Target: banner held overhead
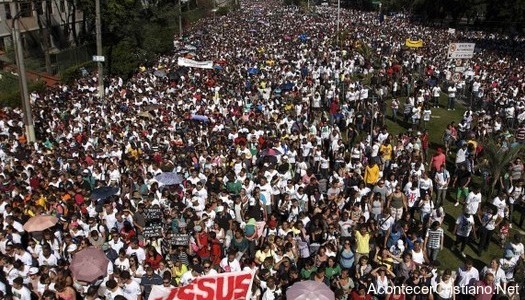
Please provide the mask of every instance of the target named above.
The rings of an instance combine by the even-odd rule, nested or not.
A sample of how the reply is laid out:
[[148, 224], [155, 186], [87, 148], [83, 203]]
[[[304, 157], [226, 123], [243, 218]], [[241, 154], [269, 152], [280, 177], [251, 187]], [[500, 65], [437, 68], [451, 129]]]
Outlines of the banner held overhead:
[[205, 276], [196, 278], [188, 285], [181, 287], [174, 288], [170, 290], [164, 289], [160, 286], [154, 285], [151, 293], [148, 299], [155, 300], [186, 300], [209, 299], [236, 300], [242, 300], [249, 299], [249, 296], [255, 273], [250, 271], [244, 271], [240, 272], [234, 272], [222, 273], [212, 276]]
[[197, 68], [206, 69], [213, 69], [213, 61], [197, 61], [195, 60], [182, 57], [179, 57], [178, 60], [178, 65], [181, 66]]

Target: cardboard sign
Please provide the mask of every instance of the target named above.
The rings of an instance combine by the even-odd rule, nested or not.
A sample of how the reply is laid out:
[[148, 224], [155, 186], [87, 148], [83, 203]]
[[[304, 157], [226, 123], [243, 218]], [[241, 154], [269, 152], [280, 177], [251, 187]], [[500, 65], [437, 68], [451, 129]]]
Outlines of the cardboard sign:
[[148, 221], [158, 221], [162, 220], [163, 213], [162, 212], [160, 208], [146, 208], [148, 209], [144, 209], [144, 216], [147, 222]]
[[255, 273], [248, 271], [241, 272], [223, 273], [212, 276], [205, 276], [197, 278], [191, 283], [183, 287], [174, 288], [170, 290], [166, 290], [159, 286], [154, 285], [151, 293], [149, 299], [154, 300], [196, 300], [201, 299], [242, 300], [249, 299], [249, 294]]
[[145, 238], [155, 238], [162, 237], [162, 224], [152, 224], [147, 226], [143, 229], [143, 233], [142, 233]]
[[170, 244], [172, 245], [183, 246], [187, 246], [189, 243], [189, 238], [190, 238], [189, 234], [173, 234], [171, 238], [170, 239]]

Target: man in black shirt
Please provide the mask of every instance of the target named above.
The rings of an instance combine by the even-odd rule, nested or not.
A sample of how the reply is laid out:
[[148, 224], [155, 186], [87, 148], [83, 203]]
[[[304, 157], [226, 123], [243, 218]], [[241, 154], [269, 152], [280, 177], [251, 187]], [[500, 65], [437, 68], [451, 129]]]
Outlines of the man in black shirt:
[[318, 199], [319, 201], [320, 193], [319, 186], [318, 182], [316, 178], [312, 176], [309, 183], [305, 188], [304, 191], [308, 198], [308, 209], [310, 213], [313, 213], [314, 207], [314, 198], [316, 203]]
[[232, 218], [230, 214], [226, 210], [224, 205], [218, 206], [217, 213], [215, 220], [219, 225], [219, 227], [223, 229], [225, 231], [229, 230], [233, 219]]

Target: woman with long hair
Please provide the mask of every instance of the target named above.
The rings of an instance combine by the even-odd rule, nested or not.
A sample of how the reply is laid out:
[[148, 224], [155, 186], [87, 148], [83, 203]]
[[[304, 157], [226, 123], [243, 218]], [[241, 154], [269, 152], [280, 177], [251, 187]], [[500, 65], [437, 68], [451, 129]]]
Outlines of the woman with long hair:
[[146, 253], [146, 257], [144, 263], [149, 265], [150, 266], [156, 271], [159, 267], [160, 262], [164, 259], [163, 258], [157, 251], [154, 246], [148, 246], [147, 249]]

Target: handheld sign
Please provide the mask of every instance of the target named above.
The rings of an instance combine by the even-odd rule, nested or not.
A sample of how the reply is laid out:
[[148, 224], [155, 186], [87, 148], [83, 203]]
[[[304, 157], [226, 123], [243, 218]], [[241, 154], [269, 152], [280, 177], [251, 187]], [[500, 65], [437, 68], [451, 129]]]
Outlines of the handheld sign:
[[162, 237], [162, 224], [152, 224], [145, 227], [142, 233], [145, 238], [155, 238]]
[[144, 209], [144, 216], [147, 222], [150, 221], [148, 222], [156, 221], [161, 222], [163, 214], [160, 208], [146, 208], [148, 209]]
[[173, 234], [170, 240], [170, 244], [172, 245], [181, 246], [187, 246], [189, 243], [189, 234]]

